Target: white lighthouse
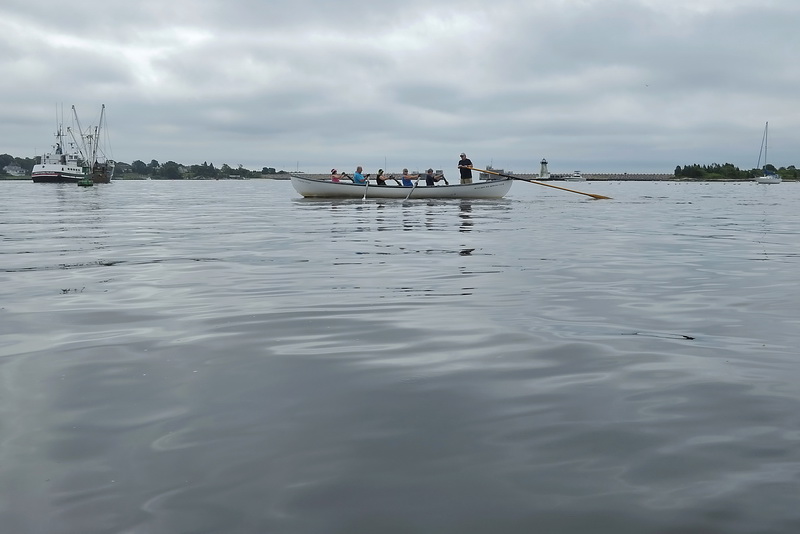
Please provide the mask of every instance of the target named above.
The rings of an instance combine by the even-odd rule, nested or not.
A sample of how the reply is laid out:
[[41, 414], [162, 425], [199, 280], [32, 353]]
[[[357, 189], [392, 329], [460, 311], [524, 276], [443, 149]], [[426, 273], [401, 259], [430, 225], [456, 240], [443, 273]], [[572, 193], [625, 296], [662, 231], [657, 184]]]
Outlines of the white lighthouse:
[[540, 171], [539, 176], [540, 179], [549, 179], [550, 175], [549, 171], [547, 166], [548, 164], [547, 160], [544, 157], [541, 161]]

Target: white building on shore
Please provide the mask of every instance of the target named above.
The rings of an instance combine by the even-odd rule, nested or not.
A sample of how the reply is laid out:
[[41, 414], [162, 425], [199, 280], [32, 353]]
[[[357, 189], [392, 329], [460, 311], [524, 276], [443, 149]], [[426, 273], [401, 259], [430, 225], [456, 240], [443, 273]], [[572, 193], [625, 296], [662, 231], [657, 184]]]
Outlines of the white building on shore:
[[25, 176], [27, 173], [23, 168], [15, 164], [11, 164], [6, 166], [2, 169], [4, 173], [12, 176], [17, 177]]

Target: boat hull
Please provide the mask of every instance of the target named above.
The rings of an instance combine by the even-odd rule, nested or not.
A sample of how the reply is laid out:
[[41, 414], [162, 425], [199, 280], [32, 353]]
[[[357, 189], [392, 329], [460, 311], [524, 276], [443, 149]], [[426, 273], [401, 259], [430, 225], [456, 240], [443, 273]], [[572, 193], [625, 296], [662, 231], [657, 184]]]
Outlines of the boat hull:
[[76, 183], [80, 180], [87, 177], [82, 168], [65, 165], [38, 164], [33, 167], [31, 176], [34, 183]]
[[369, 199], [406, 199], [411, 192], [410, 200], [419, 199], [499, 199], [506, 195], [513, 183], [511, 179], [491, 180], [462, 185], [427, 186], [419, 185], [415, 188], [396, 186], [378, 186], [371, 183], [368, 188], [364, 185], [345, 182], [336, 183], [325, 180], [321, 180], [292, 175], [291, 180], [293, 186], [300, 195], [307, 198], [327, 198], [362, 199], [365, 195]]
[[98, 163], [94, 165], [91, 175], [91, 178], [94, 183], [101, 183], [105, 184], [110, 183], [113, 176], [115, 165], [113, 162]]
[[757, 183], [764, 184], [777, 184], [782, 182], [781, 177], [774, 175], [769, 175], [767, 176], [757, 177], [756, 179]]
[[79, 168], [75, 168], [58, 166], [54, 167], [46, 165], [36, 165], [32, 172], [32, 181], [35, 183], [77, 183], [86, 178], [91, 179], [93, 183], [99, 184], [102, 183], [106, 184], [111, 182], [114, 168], [113, 165], [105, 164], [97, 164], [90, 176]]

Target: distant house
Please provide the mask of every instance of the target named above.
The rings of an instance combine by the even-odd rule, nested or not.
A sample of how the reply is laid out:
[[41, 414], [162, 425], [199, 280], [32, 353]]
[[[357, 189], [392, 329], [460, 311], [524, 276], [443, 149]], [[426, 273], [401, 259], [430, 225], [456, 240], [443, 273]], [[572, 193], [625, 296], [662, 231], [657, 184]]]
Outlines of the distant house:
[[24, 176], [28, 173], [21, 167], [15, 164], [11, 164], [3, 167], [3, 173], [16, 177]]

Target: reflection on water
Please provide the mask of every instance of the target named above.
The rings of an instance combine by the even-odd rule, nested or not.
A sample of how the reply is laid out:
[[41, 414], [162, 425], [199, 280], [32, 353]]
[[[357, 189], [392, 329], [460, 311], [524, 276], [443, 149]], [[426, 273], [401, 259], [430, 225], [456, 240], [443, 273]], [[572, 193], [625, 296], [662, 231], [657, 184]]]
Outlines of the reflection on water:
[[95, 188], [6, 182], [0, 200], [0, 279], [6, 292], [0, 305], [0, 515], [7, 532], [585, 532], [794, 532], [800, 525], [795, 496], [800, 467], [796, 349], [798, 345], [797, 184], [582, 183], [580, 189], [613, 197], [607, 202], [518, 182], [504, 200], [303, 200], [284, 181], [231, 182], [120, 182]]
[[461, 221], [459, 231], [463, 232], [467, 232], [471, 230], [473, 225], [471, 216], [472, 208], [472, 201], [468, 200], [460, 200], [460, 215]]

